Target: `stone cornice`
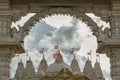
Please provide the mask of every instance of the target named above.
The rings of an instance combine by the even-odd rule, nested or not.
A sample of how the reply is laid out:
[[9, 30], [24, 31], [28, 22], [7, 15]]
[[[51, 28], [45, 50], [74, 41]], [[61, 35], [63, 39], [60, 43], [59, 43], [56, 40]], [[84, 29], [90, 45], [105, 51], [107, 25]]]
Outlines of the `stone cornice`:
[[110, 0], [86, 0], [88, 1], [82, 0], [11, 0], [11, 2], [9, 3], [14, 4], [26, 4], [33, 3], [46, 4], [66, 4], [64, 5], [69, 4], [86, 4], [87, 3], [88, 4], [89, 3], [102, 5], [103, 4], [109, 4], [110, 2]]
[[22, 42], [20, 43], [14, 43], [16, 42], [10, 43], [11, 42], [7, 43], [0, 43], [0, 48], [10, 48], [14, 47], [16, 49], [16, 53], [18, 50], [18, 53], [24, 52], [24, 46]]
[[98, 44], [97, 52], [99, 53], [103, 53], [108, 51], [106, 50], [110, 51], [107, 49], [114, 48], [120, 48], [120, 38], [109, 38], [103, 41], [103, 42]]

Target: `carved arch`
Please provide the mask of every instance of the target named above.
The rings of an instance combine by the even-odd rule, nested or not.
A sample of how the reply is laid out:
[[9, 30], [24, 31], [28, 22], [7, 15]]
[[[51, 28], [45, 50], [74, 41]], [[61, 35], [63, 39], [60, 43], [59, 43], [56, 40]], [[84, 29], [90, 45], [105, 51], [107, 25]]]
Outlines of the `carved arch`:
[[23, 32], [24, 34], [28, 34], [29, 30], [34, 26], [34, 23], [35, 25], [37, 21], [38, 22], [43, 18], [48, 17], [46, 16], [51, 16], [57, 14], [61, 14], [73, 16], [80, 20], [81, 20], [87, 24], [88, 26], [88, 28], [89, 26], [95, 36], [97, 37], [95, 34], [98, 30], [99, 27], [98, 26], [93, 20], [84, 13], [83, 14], [80, 10], [72, 8], [67, 8], [59, 7], [57, 8], [50, 8], [44, 9], [32, 17], [24, 24], [23, 28]]

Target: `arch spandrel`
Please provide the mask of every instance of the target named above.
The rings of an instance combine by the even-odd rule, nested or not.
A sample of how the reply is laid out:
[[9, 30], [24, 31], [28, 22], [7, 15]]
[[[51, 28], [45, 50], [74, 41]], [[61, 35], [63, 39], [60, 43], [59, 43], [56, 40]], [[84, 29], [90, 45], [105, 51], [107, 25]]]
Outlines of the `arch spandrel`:
[[30, 30], [34, 25], [34, 23], [35, 25], [37, 21], [38, 22], [43, 18], [48, 17], [46, 16], [51, 16], [56, 14], [60, 14], [73, 16], [80, 20], [81, 20], [87, 24], [88, 26], [88, 28], [89, 26], [92, 31], [94, 35], [94, 33], [96, 33], [99, 27], [98, 26], [93, 20], [84, 13], [80, 12], [80, 10], [71, 8], [66, 8], [60, 7], [58, 8], [52, 8], [44, 9], [32, 17], [25, 23], [23, 27], [24, 29], [23, 28], [23, 33], [28, 33]]

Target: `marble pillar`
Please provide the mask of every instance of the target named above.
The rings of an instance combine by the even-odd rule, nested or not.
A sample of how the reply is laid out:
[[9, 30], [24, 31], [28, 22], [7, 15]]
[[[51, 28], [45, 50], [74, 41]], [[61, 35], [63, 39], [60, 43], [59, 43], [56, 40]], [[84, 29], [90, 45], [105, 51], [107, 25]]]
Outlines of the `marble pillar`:
[[0, 80], [7, 80], [9, 78], [10, 74], [10, 58], [5, 56], [1, 56], [3, 57], [0, 57]]
[[12, 33], [11, 28], [12, 21], [11, 20], [9, 15], [0, 15], [0, 80], [8, 80], [10, 76], [10, 65], [11, 59], [16, 53], [19, 54], [23, 52], [24, 52], [23, 42], [21, 42], [19, 37], [17, 36], [12, 36], [11, 38], [11, 34], [14, 35], [14, 33]]
[[108, 57], [110, 58], [110, 62], [111, 66], [110, 68], [111, 70], [111, 74], [112, 80], [120, 80], [120, 48], [111, 48], [110, 50], [110, 54], [109, 52]]
[[10, 76], [10, 64], [13, 51], [12, 53], [11, 50], [13, 49], [7, 48], [0, 48], [0, 80], [8, 80]]

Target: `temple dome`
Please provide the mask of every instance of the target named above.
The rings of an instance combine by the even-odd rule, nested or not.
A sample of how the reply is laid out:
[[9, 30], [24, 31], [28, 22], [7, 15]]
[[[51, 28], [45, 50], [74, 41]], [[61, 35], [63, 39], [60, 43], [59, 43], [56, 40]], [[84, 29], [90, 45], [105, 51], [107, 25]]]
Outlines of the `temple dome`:
[[59, 72], [60, 70], [64, 69], [68, 69], [69, 71], [73, 71], [72, 70], [68, 65], [63, 62], [55, 62], [49, 66], [47, 70], [47, 74], [55, 74]]
[[55, 74], [62, 70], [63, 69], [69, 69], [67, 70], [72, 71], [71, 67], [70, 67], [66, 64], [64, 63], [61, 53], [60, 55], [60, 50], [58, 50], [57, 53], [58, 53], [58, 57], [55, 61], [55, 62], [50, 65], [47, 69], [47, 71], [46, 71], [48, 75]]

